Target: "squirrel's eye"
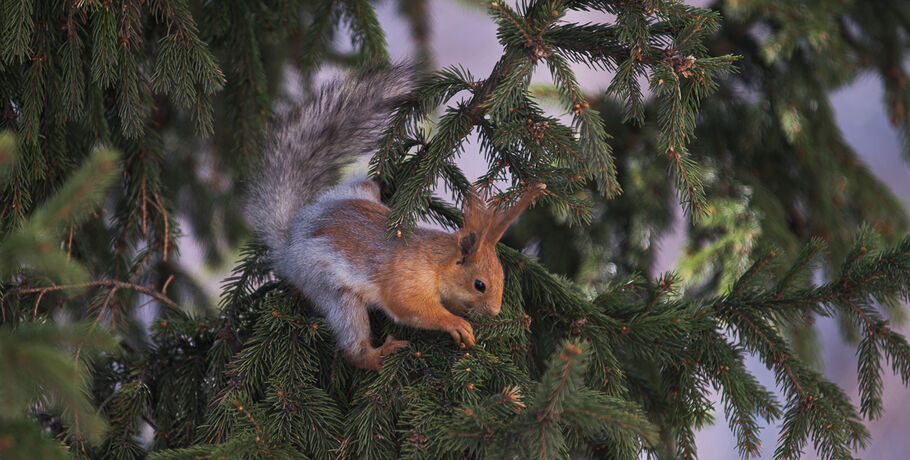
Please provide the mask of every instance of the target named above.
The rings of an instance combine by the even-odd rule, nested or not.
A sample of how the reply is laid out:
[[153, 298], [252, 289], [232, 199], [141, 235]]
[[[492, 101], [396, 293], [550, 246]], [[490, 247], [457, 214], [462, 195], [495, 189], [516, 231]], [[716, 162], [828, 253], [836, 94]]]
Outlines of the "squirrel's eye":
[[485, 285], [482, 281], [478, 280], [475, 280], [474, 284], [474, 288], [480, 292], [482, 293], [485, 292]]

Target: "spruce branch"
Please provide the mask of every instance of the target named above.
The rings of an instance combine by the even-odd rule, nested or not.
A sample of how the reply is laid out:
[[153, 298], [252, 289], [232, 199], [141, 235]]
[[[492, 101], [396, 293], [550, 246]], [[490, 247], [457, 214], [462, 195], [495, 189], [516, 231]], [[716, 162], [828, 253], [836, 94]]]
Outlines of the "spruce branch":
[[33, 2], [25, 0], [17, 0], [3, 3], [3, 19], [0, 31], [0, 42], [4, 43], [0, 49], [0, 57], [3, 63], [12, 64], [15, 60], [21, 62], [31, 58], [31, 47], [30, 49], [32, 31], [34, 27]]
[[[90, 282], [68, 285], [54, 285], [37, 288], [15, 288], [6, 291], [0, 300], [3, 304], [5, 310], [7, 297], [38, 293], [39, 297], [35, 304], [35, 310], [36, 312], [41, 299], [47, 292], [51, 292], [65, 290], [104, 287], [112, 288], [107, 297], [111, 297], [119, 289], [131, 290], [154, 298], [170, 308], [173, 312], [183, 315], [184, 313], [178, 304], [161, 292], [136, 284], [115, 280], [99, 280]], [[88, 294], [88, 291], [81, 294], [83, 295]], [[109, 302], [105, 301], [105, 305]]]

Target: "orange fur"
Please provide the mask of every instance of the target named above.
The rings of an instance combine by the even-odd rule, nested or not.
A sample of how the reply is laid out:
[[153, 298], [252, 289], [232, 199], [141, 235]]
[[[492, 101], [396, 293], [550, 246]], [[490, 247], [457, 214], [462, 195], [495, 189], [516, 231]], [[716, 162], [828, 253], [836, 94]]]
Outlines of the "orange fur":
[[[408, 238], [386, 239], [386, 224], [390, 209], [376, 201], [361, 199], [338, 200], [320, 216], [316, 237], [327, 237], [333, 249], [342, 254], [351, 264], [369, 274], [371, 279], [370, 287], [351, 293], [362, 299], [363, 303], [380, 307], [396, 322], [418, 328], [445, 331], [462, 347], [472, 347], [475, 343], [473, 328], [460, 314], [498, 314], [501, 308], [503, 284], [503, 271], [495, 251], [495, 245], [507, 228], [542, 191], [544, 185], [533, 185], [517, 204], [503, 212], [498, 212], [488, 206], [476, 192], [469, 193], [464, 206], [465, 220], [462, 229], [453, 234], [427, 229], [418, 229]], [[381, 347], [375, 349], [368, 343], [361, 343], [356, 351], [346, 350], [349, 360], [359, 368], [380, 369], [382, 357], [408, 344], [388, 336]], [[356, 187], [370, 187], [378, 193], [375, 185], [363, 183]], [[478, 289], [478, 282], [483, 283], [484, 289]]]

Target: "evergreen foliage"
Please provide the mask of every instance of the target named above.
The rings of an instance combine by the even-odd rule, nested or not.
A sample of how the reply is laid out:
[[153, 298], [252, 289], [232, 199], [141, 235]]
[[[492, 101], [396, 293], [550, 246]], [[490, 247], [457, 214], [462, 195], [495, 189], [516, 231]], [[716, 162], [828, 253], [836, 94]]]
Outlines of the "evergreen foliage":
[[[7, 304], [4, 291], [0, 329], [0, 400], [0, 450], [5, 458], [23, 459], [34, 458], [67, 458], [66, 452], [35, 421], [37, 414], [54, 414], [41, 420], [45, 426], [64, 424], [69, 427], [68, 436], [98, 442], [102, 441], [107, 425], [106, 420], [96, 412], [93, 402], [86, 392], [91, 375], [84, 365], [100, 350], [110, 350], [116, 345], [104, 329], [94, 324], [59, 324], [37, 317], [39, 305], [44, 294], [57, 289], [56, 283], [69, 283], [85, 281], [85, 268], [71, 259], [66, 251], [56, 246], [63, 228], [85, 217], [88, 208], [98, 205], [116, 170], [117, 155], [109, 150], [99, 150], [90, 156], [82, 167], [50, 198], [32, 213], [22, 227], [0, 239], [0, 272], [4, 279], [18, 279], [21, 285], [28, 273], [39, 273], [50, 285], [44, 288], [23, 290], [39, 293], [33, 310], [19, 309], [24, 303]], [[6, 183], [20, 160], [12, 134], [2, 133], [0, 137], [0, 180]], [[62, 347], [76, 347], [74, 358]]]
[[[410, 348], [388, 357], [381, 373], [353, 369], [336, 353], [330, 331], [294, 289], [273, 276], [260, 243], [247, 242], [215, 308], [176, 260], [181, 224], [204, 241], [207, 261], [218, 262], [248, 236], [238, 212], [239, 184], [258, 157], [259, 136], [283, 90], [285, 67], [296, 69], [304, 85], [321, 65], [388, 62], [383, 33], [371, 4], [361, 0], [297, 2], [164, 0], [111, 2], [0, 0], [0, 127], [10, 131], [0, 136], [0, 405], [0, 456], [112, 458], [638, 458], [695, 458], [695, 432], [715, 419], [709, 395], [716, 391], [743, 458], [760, 452], [759, 429], [773, 420], [783, 423], [774, 458], [795, 458], [811, 448], [823, 458], [849, 458], [870, 440], [862, 421], [882, 415], [881, 384], [885, 365], [910, 386], [910, 346], [888, 323], [904, 309], [910, 287], [910, 238], [904, 236], [908, 220], [893, 196], [860, 164], [836, 126], [828, 95], [867, 69], [883, 75], [894, 125], [907, 129], [904, 59], [910, 9], [899, 2], [880, 2], [887, 19], [856, 1], [819, 9], [817, 2], [730, 1], [705, 10], [671, 1], [534, 1], [483, 5], [498, 26], [502, 56], [484, 79], [457, 65], [432, 72], [393, 117], [370, 165], [392, 210], [390, 236], [404, 235], [424, 217], [453, 229], [462, 216], [432, 193], [438, 182], [461, 198], [471, 185], [455, 161], [470, 138], [476, 136], [489, 167], [477, 185], [500, 191], [495, 199], [509, 202], [527, 184], [541, 180], [549, 185], [539, 207], [497, 248], [507, 277], [501, 315], [472, 319], [479, 346], [458, 350], [445, 334], [405, 328], [375, 314], [372, 329], [411, 341]], [[815, 316], [836, 317], [856, 343], [860, 407], [814, 366], [801, 330]], [[654, 243], [672, 222], [674, 194], [690, 218], [689, 251], [679, 270], [649, 281]], [[574, 75], [579, 65], [614, 74], [606, 95], [586, 94]], [[428, 55], [424, 0], [401, 1], [422, 54]], [[752, 354], [775, 374], [777, 390], [763, 387], [743, 363]], [[608, 13], [609, 22], [580, 24], [564, 19], [571, 10]], [[552, 85], [529, 86], [536, 67], [547, 66]], [[336, 34], [348, 29], [354, 51], [336, 50]], [[139, 319], [146, 308], [160, 308], [149, 328]], [[539, 259], [514, 250], [535, 243]]]

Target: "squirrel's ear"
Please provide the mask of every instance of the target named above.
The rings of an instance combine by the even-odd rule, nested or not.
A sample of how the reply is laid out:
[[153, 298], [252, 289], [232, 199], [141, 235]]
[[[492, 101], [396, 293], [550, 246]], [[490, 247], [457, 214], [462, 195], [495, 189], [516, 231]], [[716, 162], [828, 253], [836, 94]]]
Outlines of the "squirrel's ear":
[[502, 213], [497, 215], [493, 219], [489, 229], [485, 235], [488, 241], [495, 243], [500, 239], [508, 228], [535, 199], [541, 195], [546, 188], [546, 184], [542, 183], [536, 183], [531, 185], [519, 201]]
[[466, 234], [473, 232], [478, 240], [483, 239], [485, 233], [489, 227], [491, 221], [494, 217], [491, 211], [486, 205], [484, 198], [476, 188], [472, 187], [465, 195], [463, 207], [464, 221], [462, 228], [462, 232]]
[[467, 232], [459, 235], [459, 246], [461, 257], [455, 264], [463, 265], [469, 257], [477, 251], [478, 239], [476, 232]]

